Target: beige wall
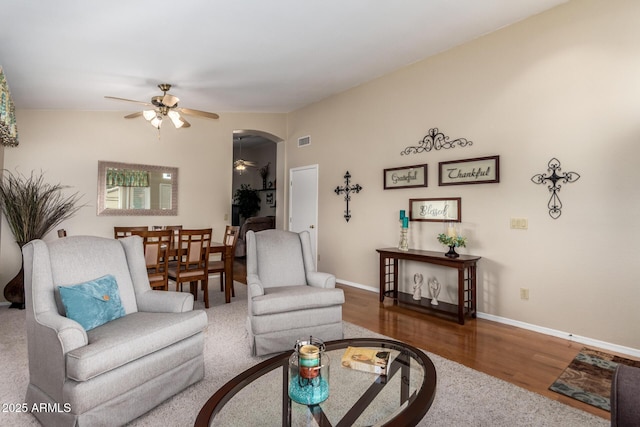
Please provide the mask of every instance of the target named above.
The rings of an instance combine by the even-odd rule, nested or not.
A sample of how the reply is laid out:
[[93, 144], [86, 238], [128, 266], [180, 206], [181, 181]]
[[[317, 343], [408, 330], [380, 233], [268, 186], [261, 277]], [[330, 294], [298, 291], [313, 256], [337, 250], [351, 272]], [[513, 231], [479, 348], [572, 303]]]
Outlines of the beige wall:
[[[89, 234], [109, 237], [113, 235], [113, 226], [181, 224], [186, 227], [214, 227], [214, 239], [221, 241], [225, 225], [231, 222], [232, 132], [236, 129], [256, 129], [284, 138], [286, 131], [285, 115], [279, 114], [222, 114], [218, 121], [190, 117], [192, 128], [176, 130], [167, 123], [162, 129], [160, 140], [156, 130], [143, 120], [123, 120], [125, 112], [23, 111], [17, 111], [17, 119], [20, 126], [20, 145], [16, 148], [6, 148], [4, 154], [4, 168], [29, 175], [32, 170], [43, 171], [48, 182], [65, 184], [74, 188], [68, 189], [86, 195], [83, 199], [88, 205], [75, 216], [61, 225], [71, 235]], [[105, 160], [179, 167], [179, 203], [178, 216], [156, 217], [137, 216], [133, 217], [96, 216], [97, 169], [99, 160]], [[0, 259], [0, 283], [5, 284], [18, 272], [20, 264], [20, 253], [4, 217], [1, 224]], [[44, 240], [58, 239], [54, 229]]]
[[[484, 257], [479, 265], [479, 311], [490, 315], [635, 349], [640, 348], [639, 315], [640, 288], [634, 266], [638, 259], [640, 199], [638, 192], [640, 141], [640, 25], [640, 1], [578, 0], [290, 114], [288, 119], [287, 168], [319, 163], [319, 269], [336, 273], [337, 279], [372, 288], [378, 287], [378, 259], [375, 248], [398, 245], [399, 236], [398, 210], [408, 208], [408, 198], [462, 197], [463, 234], [468, 237], [468, 247], [459, 251]], [[501, 179], [499, 184], [438, 187], [437, 162], [500, 154]], [[561, 186], [562, 214], [556, 221], [549, 216], [546, 206], [550, 194], [545, 186], [531, 183], [532, 175], [545, 172], [552, 156], [561, 160], [563, 171], [576, 171], [582, 176], [577, 182]], [[428, 189], [383, 190], [383, 168], [429, 163]], [[399, 155], [404, 148], [418, 143], [431, 127], [437, 127], [452, 139], [463, 137], [473, 141], [473, 146], [407, 156]], [[444, 252], [435, 237], [443, 229], [439, 223], [410, 224], [410, 247]], [[364, 190], [352, 197], [350, 223], [343, 220], [344, 199], [333, 192], [347, 169]], [[454, 295], [455, 276], [445, 270], [425, 270], [425, 277], [434, 276], [447, 286], [440, 298], [447, 300]], [[529, 230], [510, 230], [510, 217], [528, 218]], [[404, 287], [412, 285], [410, 275], [424, 270], [423, 266], [407, 264]], [[311, 135], [311, 146], [296, 148], [297, 137]], [[530, 289], [530, 300], [520, 300], [520, 287]]]
[[[288, 115], [222, 114], [218, 122], [194, 118], [190, 129], [175, 131], [169, 125], [162, 130], [162, 138], [144, 121], [122, 119], [123, 112], [17, 111], [21, 145], [4, 151], [4, 168], [26, 172], [42, 169], [50, 181], [64, 183], [85, 194], [88, 206], [62, 226], [71, 234], [111, 235], [113, 225], [181, 223], [189, 227], [212, 226], [220, 238], [231, 203], [232, 130], [257, 129], [288, 139], [278, 146], [278, 165], [289, 168], [318, 163], [320, 172], [319, 269], [334, 272], [340, 280], [375, 289], [379, 280], [376, 248], [398, 244], [398, 210], [407, 209], [409, 197], [462, 197], [463, 230], [470, 244], [459, 252], [480, 255], [479, 310], [484, 314], [640, 350], [639, 288], [633, 266], [638, 258], [640, 200], [638, 196], [640, 137], [640, 26], [640, 2], [629, 0], [578, 0]], [[180, 167], [180, 208], [178, 217], [97, 217], [95, 211], [97, 160], [110, 160]], [[500, 154], [501, 183], [471, 186], [437, 187], [437, 162]], [[547, 212], [548, 189], [529, 181], [534, 174], [544, 173], [551, 157], [559, 158], [565, 171], [576, 171], [582, 176], [576, 183], [563, 185], [560, 196], [564, 206], [561, 218], [553, 221]], [[382, 190], [383, 168], [429, 163], [429, 188], [416, 190]], [[434, 126], [453, 138], [464, 137], [474, 141], [471, 147], [400, 157], [400, 150], [415, 144]], [[3, 218], [0, 231], [0, 283], [6, 283], [18, 270], [21, 257]], [[442, 228], [436, 223], [410, 224], [410, 247], [444, 251], [435, 238]], [[348, 169], [364, 190], [351, 198], [352, 220], [347, 224], [343, 218], [344, 200], [332, 192]], [[437, 277], [445, 286], [440, 299], [451, 299], [455, 279], [447, 272], [407, 264], [404, 286], [412, 285], [409, 276], [418, 271]], [[278, 168], [278, 227], [284, 226], [283, 195], [285, 174]], [[511, 216], [529, 218], [528, 231], [508, 229]], [[311, 135], [312, 145], [296, 149], [297, 137]], [[530, 288], [530, 300], [520, 300], [520, 288]]]

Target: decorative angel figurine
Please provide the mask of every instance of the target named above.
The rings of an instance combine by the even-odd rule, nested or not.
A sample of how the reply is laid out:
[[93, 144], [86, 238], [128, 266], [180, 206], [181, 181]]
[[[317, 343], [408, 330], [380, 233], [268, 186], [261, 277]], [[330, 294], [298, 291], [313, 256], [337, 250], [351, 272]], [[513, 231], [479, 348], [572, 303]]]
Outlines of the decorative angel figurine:
[[441, 289], [441, 285], [435, 277], [427, 282], [432, 296], [431, 303], [433, 305], [438, 305], [438, 301], [437, 300], [439, 293]]
[[418, 273], [416, 273], [415, 275], [414, 273], [413, 299], [416, 300], [421, 300], [422, 296], [421, 295], [421, 290], [423, 283], [423, 275]]

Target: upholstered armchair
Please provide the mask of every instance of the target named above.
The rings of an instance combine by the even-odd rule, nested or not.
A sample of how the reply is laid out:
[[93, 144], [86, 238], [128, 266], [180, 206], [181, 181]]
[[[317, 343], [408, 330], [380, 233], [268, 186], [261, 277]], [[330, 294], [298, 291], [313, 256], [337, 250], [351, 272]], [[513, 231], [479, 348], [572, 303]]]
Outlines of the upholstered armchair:
[[343, 338], [342, 317], [343, 291], [335, 287], [335, 278], [332, 274], [317, 272], [311, 249], [310, 236], [307, 231], [299, 233], [272, 229], [255, 233], [251, 231], [247, 232], [247, 277], [248, 309], [247, 328], [253, 355], [262, 355], [292, 349], [297, 339], [311, 336], [326, 341]]
[[615, 427], [636, 426], [640, 425], [640, 368], [636, 367], [619, 364], [614, 372], [612, 380], [610, 400], [611, 404], [611, 426]]
[[[204, 330], [207, 324], [207, 317], [203, 310], [193, 310], [192, 294], [151, 290], [146, 268], [142, 240], [139, 236], [116, 239], [86, 236], [73, 236], [49, 242], [35, 240], [23, 246], [29, 374], [30, 378], [25, 401], [29, 406], [45, 404], [59, 411], [32, 413], [44, 426], [122, 425], [150, 410], [166, 399], [204, 377]], [[115, 319], [98, 326], [85, 326], [87, 316], [104, 314], [100, 307], [93, 311], [88, 308], [92, 300], [117, 307]], [[67, 295], [88, 297], [77, 307]], [[84, 318], [73, 320], [78, 311]]]

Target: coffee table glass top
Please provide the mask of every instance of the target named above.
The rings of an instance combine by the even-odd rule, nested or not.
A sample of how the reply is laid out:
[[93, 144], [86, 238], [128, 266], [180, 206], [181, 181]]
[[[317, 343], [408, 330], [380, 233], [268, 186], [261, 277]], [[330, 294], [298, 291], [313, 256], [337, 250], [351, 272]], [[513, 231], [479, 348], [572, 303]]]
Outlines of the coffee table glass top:
[[[383, 339], [361, 338], [326, 342], [326, 356], [330, 357], [329, 398], [318, 405], [307, 406], [291, 401], [288, 396], [288, 363], [291, 352], [286, 352], [273, 357], [247, 370], [223, 386], [209, 399], [200, 412], [196, 421], [195, 426], [227, 426], [231, 425], [264, 426], [409, 426], [417, 424], [424, 416], [432, 404], [436, 386], [436, 374], [434, 365], [423, 352], [407, 344], [396, 341]], [[341, 359], [348, 346], [369, 348], [389, 351], [391, 355], [386, 377], [341, 366]]]

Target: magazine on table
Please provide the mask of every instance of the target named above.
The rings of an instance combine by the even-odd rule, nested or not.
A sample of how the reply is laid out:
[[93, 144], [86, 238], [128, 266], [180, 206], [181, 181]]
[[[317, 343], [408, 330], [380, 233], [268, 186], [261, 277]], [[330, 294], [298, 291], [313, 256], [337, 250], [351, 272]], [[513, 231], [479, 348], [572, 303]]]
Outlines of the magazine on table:
[[353, 347], [349, 346], [345, 351], [341, 360], [342, 367], [383, 375], [387, 375], [387, 368], [390, 358], [390, 352], [378, 349], [373, 349], [358, 347]]

